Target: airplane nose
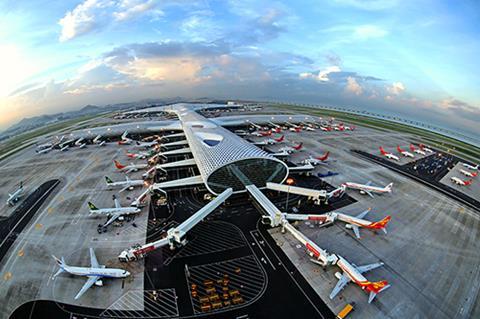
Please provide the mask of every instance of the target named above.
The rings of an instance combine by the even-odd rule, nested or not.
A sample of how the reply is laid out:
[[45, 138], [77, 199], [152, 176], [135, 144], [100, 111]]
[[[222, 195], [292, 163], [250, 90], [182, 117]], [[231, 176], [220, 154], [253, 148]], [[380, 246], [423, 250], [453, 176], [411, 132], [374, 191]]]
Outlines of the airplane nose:
[[126, 274], [126, 276], [130, 276], [130, 272], [127, 271]]

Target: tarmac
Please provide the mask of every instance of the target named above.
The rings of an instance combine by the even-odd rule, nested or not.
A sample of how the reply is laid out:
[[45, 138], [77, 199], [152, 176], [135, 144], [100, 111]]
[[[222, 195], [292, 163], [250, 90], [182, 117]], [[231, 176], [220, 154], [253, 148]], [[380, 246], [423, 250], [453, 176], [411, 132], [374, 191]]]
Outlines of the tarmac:
[[[356, 156], [351, 150], [356, 149], [379, 155], [379, 146], [401, 157], [400, 164], [405, 164], [422, 157], [415, 153], [415, 159], [403, 157], [395, 151], [398, 144], [406, 151], [414, 136], [402, 133], [384, 132], [357, 126], [356, 131], [308, 132], [285, 132], [286, 144], [268, 147], [274, 150], [304, 141], [304, 151], [291, 155], [290, 162], [297, 163], [310, 155], [319, 156], [330, 150], [329, 165], [315, 167], [315, 173], [338, 172], [338, 175], [323, 179], [336, 187], [346, 181], [364, 183], [370, 181], [379, 187], [394, 182], [392, 194], [368, 196], [353, 190], [347, 191], [357, 202], [340, 210], [345, 213], [355, 215], [370, 207], [372, 211], [365, 217], [373, 222], [392, 214], [387, 234], [361, 229], [362, 239], [355, 239], [353, 232], [340, 223], [322, 229], [314, 224], [302, 222], [296, 224], [301, 231], [321, 247], [358, 265], [382, 261], [386, 265], [364, 275], [371, 281], [387, 279], [392, 286], [378, 295], [372, 304], [367, 303], [368, 295], [354, 284], [350, 284], [333, 300], [327, 298], [336, 283], [335, 273], [340, 269], [335, 266], [325, 269], [311, 262], [304, 249], [290, 234], [281, 234], [278, 228], [269, 231], [278, 245], [322, 299], [336, 314], [348, 302], [356, 302], [356, 309], [349, 318], [480, 318], [480, 307], [477, 302], [480, 287], [479, 216], [472, 210], [464, 207], [456, 201], [406, 177]], [[88, 215], [87, 201], [92, 201], [98, 207], [113, 207], [112, 195], [118, 192], [105, 190], [104, 174], [115, 180], [124, 179], [123, 174], [116, 172], [112, 162], [113, 158], [125, 160], [124, 149], [112, 143], [102, 148], [95, 145], [89, 145], [84, 149], [72, 148], [66, 152], [53, 151], [47, 154], [36, 155], [32, 146], [0, 162], [0, 216], [9, 216], [14, 209], [5, 205], [6, 193], [13, 191], [22, 179], [26, 196], [45, 181], [58, 177], [62, 182], [24, 229], [0, 263], [0, 298], [3, 302], [0, 318], [7, 318], [18, 307], [28, 301], [41, 299], [88, 307], [102, 308], [111, 313], [120, 313], [126, 310], [142, 310], [149, 301], [144, 297], [144, 261], [121, 265], [116, 258], [120, 251], [133, 244], [144, 243], [149, 228], [147, 207], [135, 218], [136, 228], [129, 221], [120, 227], [110, 227], [107, 233], [97, 234], [97, 225], [104, 222], [103, 218]], [[100, 264], [127, 269], [133, 275], [125, 280], [104, 280], [104, 287], [92, 287], [77, 302], [73, 299], [85, 282], [85, 278], [61, 274], [55, 280], [51, 279], [57, 268], [51, 255], [64, 256], [68, 265], [89, 266], [88, 247], [94, 248]], [[265, 255], [268, 260], [264, 262], [270, 277], [279, 264], [266, 262], [274, 259], [270, 250], [255, 252]], [[164, 290], [171, 300], [171, 316], [178, 314], [174, 291]], [[122, 205], [128, 205], [127, 196], [132, 198], [141, 191], [137, 189], [119, 195]], [[478, 182], [469, 187], [479, 195]], [[141, 177], [141, 172], [130, 174], [131, 179]], [[188, 243], [182, 253], [189, 253]], [[201, 266], [192, 270], [202, 271]], [[251, 138], [258, 141], [266, 138]]]
[[[458, 162], [453, 169], [450, 170], [440, 181], [441, 183], [461, 192], [479, 201], [480, 201], [480, 176], [473, 177], [469, 177], [464, 175], [460, 172], [460, 169], [474, 173], [479, 173], [479, 171], [473, 171], [463, 166], [461, 162]], [[466, 181], [472, 179], [472, 184], [465, 186], [457, 185], [451, 181], [450, 177], [457, 177], [461, 179]]]
[[[347, 302], [356, 302], [356, 309], [350, 318], [474, 318], [480, 316], [480, 308], [476, 302], [480, 286], [479, 218], [476, 212], [441, 194], [423, 185], [356, 156], [349, 150], [357, 148], [377, 155], [379, 144], [388, 150], [400, 145], [409, 145], [411, 137], [400, 133], [380, 133], [360, 126], [354, 132], [318, 132], [286, 133], [286, 140], [293, 144], [303, 141], [306, 151], [296, 153], [291, 157], [293, 162], [299, 162], [310, 155], [318, 156], [327, 151], [331, 152], [329, 166], [316, 166], [315, 172], [333, 171], [340, 174], [323, 179], [336, 187], [347, 181], [362, 183], [370, 181], [375, 185], [382, 186], [394, 182], [392, 194], [368, 196], [353, 190], [347, 191], [357, 202], [339, 211], [352, 215], [358, 214], [367, 208], [373, 208], [366, 218], [374, 222], [390, 214], [392, 219], [387, 228], [388, 234], [376, 233], [361, 228], [362, 239], [354, 238], [353, 232], [340, 223], [328, 228], [320, 228], [307, 222], [298, 223], [299, 230], [327, 251], [335, 253], [358, 265], [383, 261], [385, 266], [365, 274], [370, 281], [387, 280], [392, 286], [378, 295], [372, 304], [367, 303], [368, 295], [352, 282], [332, 301], [328, 297], [337, 281], [334, 275], [340, 269], [334, 266], [324, 270], [310, 261], [303, 248], [290, 234], [281, 234], [278, 228], [269, 231], [278, 244], [335, 314], [342, 309]], [[400, 162], [405, 164], [413, 159], [402, 157]]]
[[[25, 228], [17, 237], [15, 242], [0, 263], [0, 299], [2, 303], [0, 318], [8, 318], [12, 311], [27, 301], [41, 299], [48, 299], [71, 304], [92, 307], [107, 308], [122, 295], [131, 290], [143, 289], [143, 263], [135, 263], [128, 266], [127, 270], [133, 275], [124, 280], [103, 280], [104, 287], [92, 287], [78, 300], [73, 299], [85, 282], [85, 277], [72, 276], [64, 273], [52, 281], [52, 276], [58, 268], [51, 256], [64, 257], [67, 264], [77, 266], [89, 266], [90, 261], [88, 248], [94, 248], [99, 263], [111, 267], [125, 268], [116, 258], [119, 252], [133, 243], [145, 243], [148, 217], [147, 208], [135, 218], [135, 222], [139, 227], [132, 227], [132, 222], [126, 223], [121, 227], [110, 226], [107, 233], [98, 234], [97, 225], [106, 221], [106, 217], [89, 216], [87, 201], [92, 201], [99, 207], [113, 207], [112, 195], [119, 190], [106, 191], [104, 174], [115, 180], [123, 179], [123, 173], [117, 173], [112, 161], [113, 158], [123, 158], [124, 148], [111, 144], [102, 147], [90, 145], [83, 149], [72, 148], [65, 152], [54, 150], [46, 154], [36, 154], [33, 146], [0, 162], [0, 173], [2, 177], [1, 194], [15, 187], [21, 180], [25, 183], [25, 197], [44, 182], [56, 178], [63, 181], [50, 196]], [[141, 191], [138, 189], [117, 195], [123, 205], [128, 205], [127, 196], [133, 197]], [[5, 205], [0, 210], [1, 216], [9, 216], [14, 209]], [[130, 174], [132, 178], [141, 178], [141, 172]], [[136, 303], [133, 307], [142, 308], [142, 304]], [[2, 206], [7, 199], [2, 196], [1, 200]]]

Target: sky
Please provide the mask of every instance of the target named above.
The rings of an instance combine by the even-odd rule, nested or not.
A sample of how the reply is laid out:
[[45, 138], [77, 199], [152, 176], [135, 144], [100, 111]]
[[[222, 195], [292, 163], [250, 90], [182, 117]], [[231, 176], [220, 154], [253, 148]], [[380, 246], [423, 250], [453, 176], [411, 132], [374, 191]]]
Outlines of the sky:
[[480, 2], [473, 0], [456, 1], [426, 0], [298, 0], [294, 1], [182, 0], [1, 0], [0, 8], [0, 131], [25, 117], [77, 109], [88, 104], [100, 105], [154, 98], [182, 97], [187, 98], [205, 97], [273, 100], [341, 106], [393, 114], [467, 132], [478, 137], [480, 128]]

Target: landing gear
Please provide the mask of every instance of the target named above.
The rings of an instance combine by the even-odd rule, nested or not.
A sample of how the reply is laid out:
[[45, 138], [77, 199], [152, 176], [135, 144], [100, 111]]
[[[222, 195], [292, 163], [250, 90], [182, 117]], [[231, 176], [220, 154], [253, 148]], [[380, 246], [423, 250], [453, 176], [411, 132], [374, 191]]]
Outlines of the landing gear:
[[97, 227], [97, 231], [99, 234], [107, 232], [107, 227], [104, 227], [103, 224], [99, 224]]

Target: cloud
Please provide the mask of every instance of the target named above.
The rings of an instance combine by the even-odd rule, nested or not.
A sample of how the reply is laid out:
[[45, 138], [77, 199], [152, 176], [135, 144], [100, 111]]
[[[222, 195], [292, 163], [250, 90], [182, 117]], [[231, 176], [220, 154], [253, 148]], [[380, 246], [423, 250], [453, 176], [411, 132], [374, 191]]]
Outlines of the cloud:
[[[138, 16], [147, 11], [154, 9], [156, 6], [156, 2], [153, 0], [143, 1], [145, 0], [123, 0], [118, 6], [118, 10], [112, 13], [116, 20], [121, 21], [130, 19]], [[156, 15], [164, 15], [163, 11], [159, 10], [156, 10]]]
[[327, 53], [325, 56], [325, 58], [329, 65], [340, 66], [342, 62], [342, 60], [340, 56], [334, 53]]
[[336, 66], [330, 66], [325, 69], [318, 72], [318, 74], [315, 74], [311, 72], [308, 72], [300, 73], [300, 78], [312, 78], [318, 81], [325, 82], [326, 82], [330, 81], [329, 76], [332, 73], [342, 72], [341, 71], [340, 67]]
[[338, 4], [346, 6], [350, 6], [358, 9], [372, 11], [383, 10], [391, 8], [397, 5], [398, 4], [398, 0], [333, 0]]
[[388, 31], [378, 26], [374, 25], [362, 25], [354, 28], [353, 32], [353, 36], [358, 39], [363, 40], [365, 40], [373, 38], [380, 38], [386, 36], [388, 33]]
[[352, 93], [356, 95], [361, 95], [363, 92], [363, 90], [359, 83], [358, 83], [354, 77], [349, 77], [351, 76], [347, 77], [347, 84], [345, 88], [345, 89], [347, 92]]
[[128, 20], [141, 15], [147, 12], [151, 12], [158, 16], [163, 14], [162, 10], [156, 9], [156, 0], [84, 0], [81, 4], [77, 5], [73, 10], [67, 12], [63, 18], [59, 20], [58, 24], [62, 27], [59, 39], [62, 42], [68, 41], [80, 36], [101, 28], [113, 21], [120, 22]]
[[391, 95], [395, 95], [397, 96], [404, 92], [405, 91], [405, 87], [403, 83], [399, 82], [393, 82], [391, 86], [387, 86], [386, 89]]

